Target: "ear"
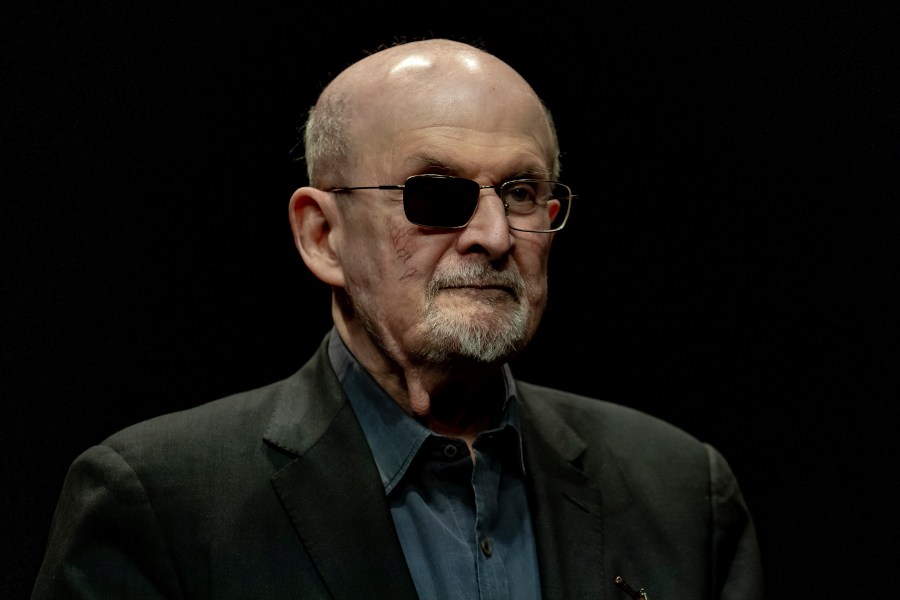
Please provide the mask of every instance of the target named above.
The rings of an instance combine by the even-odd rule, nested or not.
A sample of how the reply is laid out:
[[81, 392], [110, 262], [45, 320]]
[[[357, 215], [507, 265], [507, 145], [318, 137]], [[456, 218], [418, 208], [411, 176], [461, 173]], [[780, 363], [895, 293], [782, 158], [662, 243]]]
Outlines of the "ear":
[[336, 247], [337, 236], [334, 230], [338, 217], [333, 198], [329, 193], [310, 187], [302, 187], [294, 192], [289, 203], [289, 217], [295, 244], [303, 260], [312, 273], [322, 281], [332, 286], [344, 287], [345, 282], [338, 251]]

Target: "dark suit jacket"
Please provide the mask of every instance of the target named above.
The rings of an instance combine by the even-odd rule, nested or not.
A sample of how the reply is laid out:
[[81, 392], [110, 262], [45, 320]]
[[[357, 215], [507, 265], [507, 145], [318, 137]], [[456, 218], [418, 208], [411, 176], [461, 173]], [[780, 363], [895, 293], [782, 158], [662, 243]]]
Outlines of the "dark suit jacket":
[[[269, 386], [131, 426], [85, 452], [73, 463], [63, 489], [32, 599], [97, 598], [412, 599], [416, 596], [375, 466], [359, 424], [327, 359], [327, 341], [296, 375]], [[763, 595], [754, 529], [737, 484], [723, 458], [715, 450], [670, 425], [628, 408], [519, 382], [527, 473], [544, 599], [628, 600], [613, 582], [620, 574], [635, 588], [645, 587], [651, 600], [756, 599]]]

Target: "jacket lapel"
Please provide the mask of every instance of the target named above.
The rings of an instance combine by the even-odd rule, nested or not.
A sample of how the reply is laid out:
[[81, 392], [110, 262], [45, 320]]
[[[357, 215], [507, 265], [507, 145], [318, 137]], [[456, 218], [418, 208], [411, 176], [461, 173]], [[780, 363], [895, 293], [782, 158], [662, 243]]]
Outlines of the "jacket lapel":
[[397, 600], [417, 598], [394, 526], [375, 464], [361, 429], [327, 360], [327, 338], [316, 355], [286, 386], [265, 436], [267, 441], [298, 456], [295, 460], [273, 475], [272, 483], [316, 567], [334, 597]]
[[[272, 477], [273, 486], [331, 594], [337, 598], [412, 600], [417, 598], [373, 458], [355, 416], [327, 359], [327, 337], [313, 359], [283, 387], [264, 440], [297, 457]], [[613, 577], [604, 567], [603, 510], [616, 513], [630, 503], [627, 490], [613, 461], [603, 460], [606, 450], [602, 441], [591, 447], [595, 471], [603, 477], [588, 477], [581, 466], [588, 446], [534, 391], [524, 384], [518, 392], [522, 401], [523, 443], [543, 595], [544, 600], [569, 600], [575, 598], [617, 598]]]
[[[616, 598], [615, 575], [605, 572], [603, 538], [603, 501], [621, 502], [618, 470], [614, 468], [605, 473], [603, 482], [590, 480], [581, 467], [587, 445], [556, 413], [543, 404], [537, 394], [527, 395], [528, 386], [519, 389], [523, 407], [523, 432], [531, 505], [544, 600], [564, 600], [576, 598]], [[602, 447], [592, 448], [592, 452], [604, 452]], [[601, 500], [601, 484], [605, 497]]]

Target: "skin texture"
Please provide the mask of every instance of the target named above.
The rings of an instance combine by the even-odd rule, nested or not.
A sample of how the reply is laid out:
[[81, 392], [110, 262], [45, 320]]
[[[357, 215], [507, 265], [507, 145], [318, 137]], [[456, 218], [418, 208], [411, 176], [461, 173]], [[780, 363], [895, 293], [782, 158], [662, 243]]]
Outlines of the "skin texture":
[[[435, 173], [465, 177], [489, 186], [522, 176], [552, 177], [556, 140], [537, 96], [521, 76], [499, 59], [467, 45], [445, 40], [429, 40], [397, 46], [375, 53], [347, 68], [325, 89], [316, 107], [328, 99], [341, 98], [349, 118], [347, 163], [341, 173], [328, 173], [329, 186], [299, 188], [290, 199], [290, 218], [297, 248], [311, 272], [333, 288], [332, 314], [337, 328], [353, 354], [402, 407], [435, 431], [472, 441], [497, 416], [502, 400], [498, 367], [532, 339], [546, 304], [548, 255], [554, 234], [520, 232], [509, 229], [502, 203], [493, 189], [483, 190], [473, 220], [463, 229], [449, 230], [418, 227], [404, 217], [400, 191], [362, 190], [347, 194], [328, 192], [331, 186], [397, 184], [414, 174]], [[492, 339], [472, 350], [472, 340]]]

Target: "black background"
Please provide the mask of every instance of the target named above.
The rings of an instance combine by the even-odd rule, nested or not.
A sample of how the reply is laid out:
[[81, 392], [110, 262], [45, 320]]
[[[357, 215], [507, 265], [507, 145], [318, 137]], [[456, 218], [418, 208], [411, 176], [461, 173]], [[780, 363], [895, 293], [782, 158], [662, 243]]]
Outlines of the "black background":
[[10, 598], [27, 596], [39, 566], [53, 510], [68, 465], [79, 452], [127, 424], [285, 377], [299, 367], [330, 326], [328, 290], [308, 273], [293, 248], [287, 217], [288, 196], [306, 177], [289, 155], [297, 129], [324, 83], [348, 64], [396, 37], [447, 36], [480, 44], [522, 71], [555, 113], [564, 154], [562, 178], [580, 194], [570, 225], [556, 240], [551, 263], [551, 297], [542, 330], [514, 368], [525, 379], [627, 404], [665, 418], [721, 449], [736, 471], [757, 523], [771, 597], [850, 598], [890, 593], [900, 564], [896, 502], [898, 220], [890, 213], [899, 196], [892, 181], [900, 159], [898, 9], [874, 4], [761, 6], [750, 3], [572, 3], [536, 8], [496, 4], [310, 6], [263, 2], [258, 6], [95, 2], [84, 8], [56, 2], [8, 8], [3, 40], [2, 145], [0, 351], [2, 358], [3, 589]]

